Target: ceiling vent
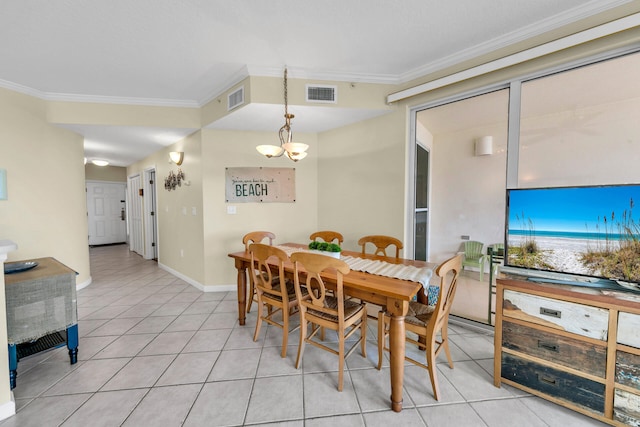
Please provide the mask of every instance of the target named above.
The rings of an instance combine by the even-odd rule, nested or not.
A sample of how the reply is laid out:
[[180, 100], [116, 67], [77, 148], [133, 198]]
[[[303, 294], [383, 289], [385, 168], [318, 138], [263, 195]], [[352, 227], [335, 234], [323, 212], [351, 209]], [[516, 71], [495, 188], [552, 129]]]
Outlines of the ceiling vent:
[[240, 88], [233, 92], [228, 95], [228, 111], [229, 111], [244, 103], [244, 86], [240, 87]]
[[337, 86], [324, 85], [308, 84], [306, 86], [306, 102], [323, 103], [337, 103]]

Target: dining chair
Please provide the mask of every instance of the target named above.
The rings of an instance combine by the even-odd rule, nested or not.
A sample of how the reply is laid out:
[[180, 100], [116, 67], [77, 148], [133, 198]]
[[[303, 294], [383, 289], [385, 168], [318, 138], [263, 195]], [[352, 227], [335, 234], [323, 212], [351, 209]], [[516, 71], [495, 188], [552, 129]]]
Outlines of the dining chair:
[[[245, 251], [249, 251], [249, 246], [253, 243], [260, 243], [267, 239], [268, 239], [269, 245], [272, 245], [275, 238], [275, 234], [271, 232], [265, 231], [254, 231], [248, 233], [244, 235], [242, 241], [245, 246]], [[255, 289], [252, 283], [250, 283], [248, 296], [247, 301], [247, 305], [246, 312], [249, 313], [253, 302], [257, 301], [257, 297]]]
[[395, 238], [390, 236], [378, 235], [369, 235], [363, 237], [358, 240], [358, 245], [362, 246], [362, 255], [366, 254], [366, 245], [369, 243], [374, 245], [375, 247], [374, 255], [378, 255], [387, 256], [386, 249], [390, 246], [395, 246], [395, 258], [399, 258], [400, 250], [403, 249], [403, 245], [401, 241]]
[[[437, 370], [436, 359], [441, 350], [444, 349], [450, 368], [453, 369], [453, 363], [450, 352], [448, 340], [448, 321], [456, 290], [458, 277], [462, 268], [462, 255], [458, 254], [442, 263], [436, 268], [435, 273], [440, 279], [438, 300], [435, 306], [431, 306], [415, 301], [409, 302], [409, 310], [405, 318], [405, 324], [406, 332], [416, 334], [418, 339], [408, 333], [405, 338], [406, 342], [413, 343], [426, 352], [426, 364], [405, 355], [406, 360], [428, 370], [435, 399], [439, 401], [439, 389], [436, 374]], [[383, 350], [389, 351], [386, 342], [389, 331], [390, 318], [384, 312], [380, 310], [378, 326], [378, 371], [382, 368]], [[440, 341], [438, 341], [438, 333], [440, 333]]]
[[480, 272], [480, 281], [483, 281], [485, 258], [483, 251], [484, 243], [477, 241], [464, 241], [464, 258], [462, 262], [462, 267], [475, 267], [479, 268]]
[[[318, 254], [303, 252], [296, 252], [291, 255], [291, 260], [294, 264], [294, 279], [296, 295], [299, 304], [300, 318], [300, 340], [296, 364], [296, 370], [300, 367], [306, 343], [320, 348], [338, 356], [339, 361], [338, 376], [338, 390], [342, 392], [343, 386], [344, 364], [345, 360], [360, 343], [362, 356], [366, 358], [366, 336], [367, 326], [366, 303], [344, 300], [343, 283], [343, 275], [348, 274], [351, 269], [344, 261]], [[325, 328], [336, 332], [338, 339], [338, 351], [314, 337]], [[345, 341], [355, 333], [359, 328], [361, 337], [345, 353]], [[324, 279], [328, 277], [335, 281], [335, 290], [332, 296], [329, 293]], [[303, 291], [301, 279], [305, 280], [307, 295]], [[307, 335], [309, 322], [311, 327]]]
[[[289, 332], [296, 330], [298, 326], [290, 330], [289, 319], [293, 308], [298, 305], [293, 281], [285, 280], [283, 287], [284, 265], [289, 259], [284, 251], [276, 247], [259, 243], [250, 244], [249, 250], [251, 257], [250, 281], [257, 294], [257, 303], [258, 309], [256, 326], [253, 341], [257, 341], [263, 321], [275, 326], [280, 327], [283, 331], [281, 358], [286, 357]], [[274, 275], [267, 262], [270, 257], [275, 257], [278, 261], [278, 274]], [[282, 317], [282, 323], [278, 322], [278, 319], [274, 318], [279, 312]], [[266, 315], [264, 311], [265, 305], [267, 309]], [[303, 298], [306, 291], [303, 289]]]
[[328, 243], [333, 243], [336, 239], [338, 246], [342, 244], [344, 240], [343, 236], [341, 233], [333, 231], [326, 230], [324, 231], [320, 231], [310, 234], [310, 240], [313, 241], [317, 240], [319, 238]]

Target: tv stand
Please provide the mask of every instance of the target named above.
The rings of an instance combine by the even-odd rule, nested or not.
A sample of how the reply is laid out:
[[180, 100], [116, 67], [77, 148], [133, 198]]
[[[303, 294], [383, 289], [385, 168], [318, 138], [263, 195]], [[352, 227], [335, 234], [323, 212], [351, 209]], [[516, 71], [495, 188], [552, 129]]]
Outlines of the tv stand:
[[640, 302], [621, 297], [596, 293], [582, 286], [585, 282], [575, 287], [552, 283], [552, 279], [509, 278], [497, 279], [494, 370], [494, 383], [498, 388], [502, 383], [507, 384], [612, 425], [640, 425], [640, 313]]

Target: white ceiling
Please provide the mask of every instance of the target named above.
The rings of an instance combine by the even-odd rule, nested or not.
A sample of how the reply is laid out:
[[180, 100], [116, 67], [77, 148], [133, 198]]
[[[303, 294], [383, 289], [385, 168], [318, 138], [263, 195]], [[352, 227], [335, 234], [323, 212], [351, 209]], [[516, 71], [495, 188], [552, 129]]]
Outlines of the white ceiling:
[[[248, 75], [281, 76], [285, 64], [291, 78], [301, 78], [399, 84], [467, 59], [484, 54], [628, 2], [624, 0], [460, 0], [452, 1], [418, 0], [387, 1], [381, 0], [273, 0], [265, 1], [193, 0], [0, 0], [0, 86], [37, 96], [43, 99], [195, 107], [201, 106]], [[195, 129], [169, 129], [88, 125], [64, 125], [85, 136], [86, 157], [105, 157], [115, 165], [126, 166], [191, 133]], [[296, 106], [294, 130], [306, 132], [327, 130], [380, 113], [365, 110], [323, 109]], [[211, 127], [230, 129], [277, 130], [282, 122], [282, 108], [263, 105], [249, 105], [215, 123]]]

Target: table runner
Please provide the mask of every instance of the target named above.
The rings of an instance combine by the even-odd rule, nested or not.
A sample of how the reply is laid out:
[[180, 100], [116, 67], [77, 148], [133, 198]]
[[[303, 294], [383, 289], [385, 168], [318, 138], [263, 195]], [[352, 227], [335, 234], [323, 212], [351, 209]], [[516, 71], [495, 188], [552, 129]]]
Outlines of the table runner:
[[[379, 260], [374, 260], [349, 256], [341, 256], [340, 259], [346, 262], [352, 270], [360, 271], [376, 275], [384, 276], [421, 283], [428, 297], [428, 305], [434, 305], [437, 299], [438, 286], [430, 286], [429, 283], [434, 271], [428, 267], [421, 268], [409, 265], [395, 264]], [[307, 249], [287, 246], [275, 246], [283, 250], [289, 256], [295, 252], [311, 252]]]

